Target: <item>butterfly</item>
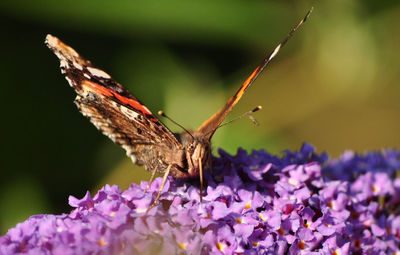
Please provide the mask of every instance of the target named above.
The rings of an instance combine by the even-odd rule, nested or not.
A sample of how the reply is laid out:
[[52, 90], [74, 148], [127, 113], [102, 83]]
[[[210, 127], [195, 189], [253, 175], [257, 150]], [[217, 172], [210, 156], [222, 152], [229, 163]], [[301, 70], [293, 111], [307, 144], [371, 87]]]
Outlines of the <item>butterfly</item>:
[[311, 8], [306, 15], [275, 49], [262, 62], [245, 81], [235, 94], [227, 102], [221, 109], [207, 120], [196, 130], [192, 130], [177, 134], [172, 132], [143, 104], [125, 88], [104, 71], [98, 68], [56, 37], [49, 34], [46, 38], [45, 43], [55, 54], [59, 58], [61, 71], [70, 85], [75, 91], [77, 95], [74, 101], [81, 113], [87, 117], [99, 130], [125, 149], [128, 156], [138, 165], [144, 165], [147, 170], [152, 172], [149, 184], [152, 182], [156, 173], [163, 173], [164, 177], [159, 191], [153, 203], [156, 204], [162, 192], [166, 179], [170, 175], [176, 178], [183, 178], [200, 177], [200, 202], [202, 197], [203, 179], [203, 171], [211, 166], [211, 139], [215, 132], [228, 114], [241, 98], [245, 92], [263, 70], [292, 36], [297, 29], [306, 21], [312, 10]]

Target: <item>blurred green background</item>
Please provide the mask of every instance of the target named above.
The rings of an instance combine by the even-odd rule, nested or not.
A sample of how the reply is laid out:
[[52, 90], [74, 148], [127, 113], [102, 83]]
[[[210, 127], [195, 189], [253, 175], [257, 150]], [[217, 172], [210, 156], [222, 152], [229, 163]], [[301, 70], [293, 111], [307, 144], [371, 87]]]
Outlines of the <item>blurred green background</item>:
[[[130, 90], [154, 112], [162, 109], [175, 120], [187, 128], [195, 128], [220, 108], [261, 61], [305, 14], [312, 5], [315, 9], [309, 20], [298, 32], [253, 85], [228, 117], [230, 119], [261, 104], [264, 109], [254, 115], [261, 125], [256, 127], [246, 118], [220, 129], [213, 139], [214, 152], [220, 147], [234, 154], [239, 146], [248, 150], [264, 148], [276, 154], [285, 149], [298, 149], [304, 140], [316, 146], [319, 152], [326, 151], [332, 156], [337, 156], [346, 149], [362, 152], [369, 149], [400, 148], [400, 63], [400, 1], [352, 0], [322, 1], [209, 0], [193, 1], [174, 0], [146, 1], [121, 0], [117, 1], [55, 1], [1, 0], [0, 7], [1, 57], [0, 61], [1, 89], [1, 123], [0, 234], [32, 214], [69, 212], [68, 194], [81, 198], [87, 190], [94, 191], [106, 183], [127, 187], [130, 181], [148, 180], [148, 175], [144, 168], [133, 165], [122, 150], [99, 132], [77, 110], [73, 103], [74, 93], [60, 73], [58, 60], [43, 44], [46, 33], [56, 35], [98, 66], [105, 70]], [[174, 131], [181, 131], [169, 122], [164, 121]]]

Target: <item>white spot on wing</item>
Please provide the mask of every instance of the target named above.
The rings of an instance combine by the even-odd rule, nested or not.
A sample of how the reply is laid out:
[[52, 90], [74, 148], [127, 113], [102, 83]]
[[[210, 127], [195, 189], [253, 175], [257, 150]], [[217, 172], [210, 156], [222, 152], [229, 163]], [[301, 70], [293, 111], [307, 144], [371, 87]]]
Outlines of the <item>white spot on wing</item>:
[[58, 42], [58, 39], [55, 37], [49, 34], [46, 37], [46, 38], [45, 42], [52, 47], [56, 47]]
[[271, 55], [269, 59], [270, 60], [276, 56], [280, 49], [281, 45], [280, 43], [275, 49], [274, 51]]
[[88, 74], [84, 73], [84, 77], [90, 80], [91, 78]]
[[65, 78], [68, 82], [70, 85], [71, 86], [73, 86], [73, 84], [72, 80], [68, 77], [66, 76]]
[[73, 64], [77, 69], [82, 70], [83, 70], [83, 68], [79, 63], [75, 62], [73, 62]]
[[131, 119], [135, 119], [138, 115], [138, 113], [123, 106], [120, 107], [122, 113], [123, 113]]
[[96, 76], [102, 78], [110, 79], [112, 77], [109, 75], [105, 72], [99, 69], [91, 67], [87, 67], [88, 71], [94, 76]]
[[60, 67], [68, 68], [69, 67], [68, 63], [64, 58], [60, 58]]

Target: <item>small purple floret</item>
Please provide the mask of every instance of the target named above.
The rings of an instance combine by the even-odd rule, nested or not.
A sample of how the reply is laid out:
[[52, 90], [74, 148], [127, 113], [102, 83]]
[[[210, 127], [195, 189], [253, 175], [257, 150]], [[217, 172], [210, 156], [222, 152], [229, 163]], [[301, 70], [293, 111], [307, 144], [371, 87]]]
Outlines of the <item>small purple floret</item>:
[[81, 199], [70, 196], [69, 203], [74, 209], [68, 214], [58, 215], [36, 215], [17, 225], [0, 238], [0, 254], [299, 254], [400, 254], [400, 179], [396, 173], [400, 168], [400, 151], [394, 150], [371, 152], [361, 155], [348, 151], [338, 159], [328, 159], [327, 154], [317, 154], [311, 145], [305, 143], [299, 151], [285, 151], [281, 157], [262, 151], [254, 151], [250, 154], [241, 148], [235, 157], [220, 150], [220, 157], [213, 160], [213, 174], [205, 173], [205, 180], [208, 185], [204, 190], [203, 202], [199, 203], [200, 193], [197, 180], [176, 180], [168, 178], [158, 205], [148, 211], [161, 185], [161, 178], [156, 179], [145, 192], [148, 183], [134, 184], [122, 192], [117, 186], [106, 185], [93, 196], [89, 192]]

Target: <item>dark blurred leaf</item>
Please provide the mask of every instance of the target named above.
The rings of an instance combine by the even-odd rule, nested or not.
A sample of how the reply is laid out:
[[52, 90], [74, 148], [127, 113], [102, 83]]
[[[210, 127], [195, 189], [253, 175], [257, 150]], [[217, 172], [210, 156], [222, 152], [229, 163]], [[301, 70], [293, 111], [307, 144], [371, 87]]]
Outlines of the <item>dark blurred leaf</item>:
[[39, 0], [35, 1], [17, 0], [10, 1], [4, 0], [0, 3], [0, 10], [7, 13], [25, 20], [32, 20], [46, 24], [68, 28], [76, 28], [82, 31], [87, 30], [116, 35], [133, 36], [140, 34], [147, 37], [161, 37], [176, 41], [196, 41], [201, 40], [201, 44], [207, 42], [229, 41], [233, 43], [244, 43], [263, 47], [278, 35], [282, 32], [274, 29], [272, 23], [282, 26], [293, 24], [298, 17], [286, 15], [282, 16], [285, 3], [276, 2], [231, 0], [217, 1], [210, 0], [196, 1], [173, 0], [151, 1], [133, 1], [129, 0], [111, 1], [106, 0], [94, 1], [55, 1]]

